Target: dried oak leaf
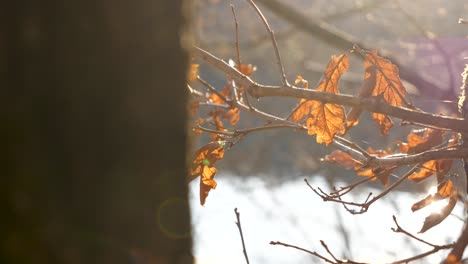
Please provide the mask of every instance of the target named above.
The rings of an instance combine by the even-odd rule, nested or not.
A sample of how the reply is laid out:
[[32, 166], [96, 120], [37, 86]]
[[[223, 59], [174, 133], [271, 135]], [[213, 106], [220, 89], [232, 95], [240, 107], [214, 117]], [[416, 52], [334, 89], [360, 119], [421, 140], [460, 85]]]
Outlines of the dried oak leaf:
[[[363, 98], [369, 98], [372, 94], [372, 92], [375, 86], [376, 78], [376, 68], [377, 67], [373, 66], [371, 67], [367, 67], [365, 70], [364, 81], [360, 88], [358, 93], [358, 97]], [[347, 119], [346, 124], [348, 129], [352, 126], [356, 126], [359, 122], [359, 118], [362, 112], [362, 109], [357, 107], [358, 108], [354, 107], [348, 112], [347, 117]]]
[[321, 159], [321, 161], [324, 161], [340, 165], [347, 169], [352, 169], [358, 170], [361, 166], [361, 164], [355, 160], [352, 156], [344, 152], [339, 150], [335, 150], [330, 154]]
[[[294, 122], [300, 122], [306, 125], [309, 135], [316, 135], [316, 139], [317, 143], [324, 143], [327, 145], [333, 141], [333, 137], [338, 133], [343, 134], [345, 131], [345, 115], [343, 106], [335, 104], [324, 104], [318, 101], [301, 99], [298, 106], [291, 116], [291, 120]], [[338, 95], [338, 83], [341, 76], [349, 67], [349, 62], [348, 57], [345, 53], [337, 57], [332, 55], [324, 74], [324, 77], [316, 89], [318, 91], [333, 93]]]
[[256, 66], [255, 66], [251, 64], [241, 64], [240, 66], [236, 66], [237, 69], [242, 73], [247, 76], [251, 76], [256, 70]]
[[199, 176], [200, 176], [200, 202], [203, 206], [210, 190], [216, 188], [217, 184], [214, 178], [217, 171], [214, 165], [216, 161], [221, 160], [224, 156], [224, 149], [226, 142], [224, 141], [215, 141], [207, 144], [198, 149], [195, 154], [195, 158], [193, 160], [191, 165], [191, 169], [189, 173], [189, 180], [192, 180]]
[[[377, 51], [369, 51], [364, 54], [366, 54], [364, 63], [366, 71], [370, 70], [373, 66], [376, 68], [376, 77], [374, 89], [372, 91], [372, 96], [379, 98], [392, 106], [402, 106], [405, 102], [405, 98], [407, 93], [399, 77], [399, 71], [397, 67], [389, 61], [377, 55]], [[393, 124], [391, 120], [388, 116], [381, 114], [373, 114], [373, 117], [376, 123], [379, 127], [382, 134], [388, 134], [388, 131]]]
[[[389, 177], [396, 167], [383, 168], [379, 167], [375, 168], [362, 168], [362, 163], [356, 160], [350, 155], [344, 152], [339, 150], [335, 150], [330, 154], [320, 160], [324, 161], [337, 164], [342, 166], [348, 169], [352, 168], [357, 171], [357, 176], [371, 177], [375, 177], [370, 180], [373, 181], [379, 179], [381, 183], [385, 186], [387, 186], [389, 182]], [[371, 148], [367, 150], [368, 153], [381, 157], [393, 154], [390, 150], [378, 150], [376, 151]]]
[[[237, 124], [240, 118], [240, 112], [239, 108], [235, 107], [231, 107], [230, 109], [226, 111], [227, 110], [223, 108], [217, 110], [222, 118], [229, 121], [233, 126]], [[213, 103], [216, 104], [222, 104], [226, 103], [221, 97], [214, 93], [207, 98]], [[226, 98], [230, 98], [232, 93], [232, 86], [230, 85], [226, 85], [226, 87], [219, 93], [222, 95]]]
[[197, 134], [202, 134], [203, 131], [197, 127], [199, 125], [205, 123], [205, 119], [203, 119], [199, 118], [201, 119], [197, 119], [194, 121], [195, 127], [193, 128], [193, 132], [195, 132]]
[[189, 106], [189, 110], [190, 114], [192, 117], [195, 116], [196, 112], [198, 111], [199, 105], [199, 101], [194, 101], [192, 102], [191, 102]]
[[398, 140], [397, 144], [402, 152], [410, 154], [418, 153], [429, 149], [441, 143], [443, 138], [444, 131], [441, 130], [428, 128], [429, 129], [418, 130], [420, 131], [414, 131], [407, 136], [407, 143], [399, 141]]
[[[379, 179], [381, 183], [385, 186], [387, 186], [389, 182], [391, 173], [398, 167], [396, 166], [391, 166], [393, 167], [382, 168], [384, 167], [364, 168], [357, 168], [356, 170], [360, 169], [357, 174], [358, 176], [373, 177], [375, 176], [375, 178], [372, 178], [371, 181], [375, 181], [375, 180]], [[371, 148], [367, 148], [367, 153], [378, 157], [383, 157], [394, 154], [390, 149], [384, 150], [375, 150]]]
[[409, 179], [416, 182], [420, 182], [435, 174], [437, 174], [438, 179], [441, 178], [441, 179], [447, 174], [451, 167], [453, 162], [452, 160], [430, 160], [422, 165], [420, 170], [416, 172], [409, 176]]
[[[225, 131], [225, 128], [223, 123], [219, 117], [218, 114], [219, 113], [215, 111], [211, 111], [213, 112], [210, 112], [213, 118], [214, 124], [215, 126], [217, 131]], [[215, 133], [211, 133], [211, 138], [216, 141], [221, 139], [219, 135]]]
[[433, 202], [441, 200], [446, 198], [453, 194], [454, 190], [453, 182], [450, 180], [448, 180], [438, 185], [438, 188], [436, 193], [434, 194], [430, 194], [423, 199], [417, 202], [412, 205], [411, 209], [413, 212], [423, 208], [429, 205]]
[[446, 217], [450, 215], [455, 206], [457, 201], [458, 191], [453, 191], [448, 200], [447, 204], [440, 212], [436, 212], [432, 213], [427, 217], [426, 217], [423, 225], [419, 233], [423, 233], [433, 227], [441, 223]]
[[197, 79], [198, 75], [198, 72], [199, 64], [196, 64], [192, 63], [188, 72], [188, 79], [189, 81], [193, 81]]
[[[217, 104], [222, 104], [226, 103], [222, 98], [215, 93], [214, 93], [210, 95], [209, 96], [208, 98], [212, 103]], [[222, 89], [219, 93], [225, 97], [226, 98], [227, 98], [231, 96], [231, 85], [226, 85], [223, 90]]]

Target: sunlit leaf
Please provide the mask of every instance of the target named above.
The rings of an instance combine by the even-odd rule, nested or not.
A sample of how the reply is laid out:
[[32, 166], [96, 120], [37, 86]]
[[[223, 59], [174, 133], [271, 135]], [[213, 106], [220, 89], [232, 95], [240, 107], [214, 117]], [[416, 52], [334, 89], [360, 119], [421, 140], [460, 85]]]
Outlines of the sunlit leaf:
[[389, 132], [389, 130], [392, 126], [393, 128], [393, 123], [391, 119], [386, 115], [375, 113], [373, 113], [372, 116], [374, 121], [377, 125], [379, 127], [380, 133], [383, 135], [387, 135]]
[[197, 128], [197, 126], [204, 123], [205, 121], [206, 120], [199, 118], [201, 119], [197, 119], [194, 121], [195, 127], [193, 130], [196, 134], [201, 134], [203, 131], [201, 129]]
[[195, 116], [195, 115], [198, 110], [199, 106], [199, 102], [197, 101], [192, 101], [194, 102], [190, 103], [189, 108], [190, 114], [192, 117]]
[[[358, 97], [363, 98], [369, 98], [372, 94], [373, 90], [375, 86], [376, 78], [376, 67], [374, 66], [370, 66], [372, 67], [367, 67], [365, 70], [364, 80], [362, 85], [359, 90], [358, 95]], [[353, 107], [349, 112], [347, 116], [347, 120], [346, 124], [348, 128], [357, 125], [359, 122], [359, 118], [363, 109], [359, 108]]]
[[188, 80], [191, 81], [196, 80], [198, 76], [198, 72], [199, 64], [196, 64], [192, 63], [188, 72]]
[[434, 194], [430, 194], [423, 199], [417, 202], [412, 205], [411, 209], [413, 212], [425, 207], [431, 204], [436, 201], [446, 198], [453, 194], [454, 192], [453, 184], [451, 180], [448, 180], [443, 183], [439, 184], [437, 192]]
[[224, 149], [226, 142], [222, 141], [215, 141], [207, 144], [203, 146], [195, 153], [195, 157], [192, 162], [191, 169], [189, 173], [189, 180], [192, 180], [200, 175], [200, 202], [203, 206], [210, 190], [216, 188], [216, 182], [214, 179], [217, 169], [213, 166], [216, 162], [224, 157]]
[[[316, 139], [317, 143], [324, 143], [327, 145], [333, 141], [333, 137], [338, 133], [343, 134], [345, 131], [345, 115], [343, 106], [335, 104], [324, 104], [318, 101], [301, 99], [299, 105], [291, 116], [291, 120], [306, 125], [309, 135], [316, 135]], [[338, 83], [341, 76], [349, 67], [348, 55], [344, 54], [337, 57], [333, 55], [324, 73], [324, 77], [315, 90], [337, 94], [338, 92]]]
[[[405, 102], [405, 98], [407, 93], [399, 77], [399, 71], [397, 67], [389, 61], [377, 55], [377, 51], [368, 51], [366, 54], [364, 63], [367, 72], [371, 68], [375, 67], [376, 71], [376, 79], [374, 88], [371, 95], [393, 106], [402, 106]], [[381, 114], [375, 114], [374, 112], [373, 117], [382, 134], [388, 134], [389, 129], [394, 125], [388, 116]]]
[[347, 169], [351, 169], [353, 168], [356, 170], [360, 168], [361, 167], [361, 163], [357, 162], [352, 156], [344, 152], [339, 150], [335, 150], [330, 154], [321, 159], [321, 161], [324, 161], [332, 163], [337, 164]]
[[435, 174], [437, 174], [439, 178], [440, 177], [445, 175], [450, 169], [452, 165], [453, 161], [451, 160], [432, 160], [425, 163], [421, 166], [421, 169], [409, 176], [409, 179], [416, 182], [420, 182]]
[[217, 170], [215, 167], [211, 166], [204, 166], [203, 169], [202, 174], [200, 178], [200, 201], [201, 205], [204, 205], [207, 197], [211, 189], [215, 189], [217, 185], [217, 183], [214, 179], [215, 173], [216, 175]]
[[[213, 118], [214, 124], [216, 128], [217, 131], [225, 131], [225, 128], [223, 123], [219, 117], [216, 111], [212, 111], [211, 114]], [[211, 136], [212, 139], [216, 141], [216, 140], [220, 140], [220, 138], [218, 134], [214, 133], [212, 133]]]
[[240, 66], [236, 66], [237, 69], [242, 73], [247, 76], [251, 76], [256, 70], [256, 66], [254, 66], [251, 64], [241, 64]]
[[397, 144], [402, 152], [410, 154], [419, 153], [423, 151], [427, 150], [442, 143], [444, 131], [441, 130], [428, 128], [429, 129], [425, 129], [418, 131], [414, 131], [407, 136], [407, 143], [399, 141], [398, 140]]
[[449, 198], [448, 201], [447, 205], [440, 211], [442, 212], [436, 212], [432, 213], [427, 217], [426, 217], [423, 225], [419, 233], [423, 233], [430, 229], [431, 228], [441, 223], [448, 216], [449, 216], [456, 204], [457, 200], [457, 191], [454, 191]]

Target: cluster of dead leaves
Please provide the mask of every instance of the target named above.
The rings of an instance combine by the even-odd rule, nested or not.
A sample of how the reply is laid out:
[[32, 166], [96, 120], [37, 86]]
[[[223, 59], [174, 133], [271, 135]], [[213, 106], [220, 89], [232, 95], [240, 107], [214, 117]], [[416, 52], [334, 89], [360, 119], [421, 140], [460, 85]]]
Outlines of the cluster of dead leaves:
[[[320, 101], [301, 99], [291, 116], [291, 120], [306, 126], [308, 130], [308, 135], [316, 135], [316, 139], [317, 143], [321, 143], [330, 144], [336, 134], [345, 134], [350, 127], [358, 124], [359, 116], [362, 110], [358, 108], [352, 108], [346, 117], [344, 107], [336, 104], [325, 104]], [[399, 77], [399, 73], [398, 68], [389, 61], [377, 55], [377, 51], [368, 51], [364, 53], [365, 58], [364, 62], [365, 72], [363, 85], [357, 95], [362, 98], [366, 98], [373, 97], [392, 106], [402, 106], [405, 102], [405, 97], [407, 93]], [[337, 56], [332, 56], [324, 73], [324, 77], [315, 90], [328, 93], [339, 94], [338, 84], [341, 77], [349, 68], [349, 61], [347, 53]], [[373, 113], [372, 116], [379, 129], [382, 134], [388, 134], [389, 130], [393, 125], [391, 118], [383, 114]], [[304, 83], [302, 77], [297, 77], [296, 84], [300, 82]]]
[[[226, 129], [223, 120], [228, 121], [233, 127], [237, 124], [240, 118], [240, 109], [230, 102], [234, 100], [238, 100], [242, 102], [242, 95], [245, 90], [241, 87], [236, 87], [238, 99], [234, 97], [232, 80], [227, 80], [227, 84], [222, 90], [217, 93], [213, 92], [206, 95], [205, 102], [215, 106], [213, 110], [208, 112], [206, 118], [199, 118], [194, 120], [194, 127], [193, 131], [198, 134], [202, 133], [198, 125], [209, 123], [214, 127], [216, 131], [224, 132]], [[203, 206], [210, 190], [216, 188], [217, 184], [213, 177], [216, 175], [217, 170], [214, 166], [215, 161], [223, 159], [225, 147], [227, 142], [217, 133], [211, 133], [211, 137], [214, 141], [207, 144], [198, 149], [192, 161], [191, 168], [189, 175], [190, 180], [200, 176], [200, 202]], [[246, 76], [252, 75], [255, 71], [256, 67], [250, 64], [235, 65], [231, 60], [230, 64]], [[191, 82], [198, 80], [198, 74], [199, 64], [192, 64], [187, 79]], [[189, 107], [189, 111], [192, 117], [195, 116], [199, 108], [200, 101], [193, 101]], [[229, 107], [218, 107], [222, 105]]]
[[189, 174], [189, 180], [192, 180], [199, 176], [200, 176], [200, 201], [201, 205], [204, 205], [209, 192], [211, 189], [215, 189], [217, 185], [216, 181], [214, 180], [217, 170], [214, 166], [216, 162], [224, 157], [224, 150], [226, 145], [226, 141], [215, 141], [207, 144], [198, 149], [195, 154], [192, 162], [191, 167]]
[[[394, 166], [386, 168], [379, 167], [373, 168], [363, 166], [361, 162], [356, 160], [350, 155], [344, 152], [339, 150], [335, 150], [330, 154], [321, 159], [324, 161], [340, 165], [348, 169], [353, 169], [357, 171], [357, 176], [369, 177], [371, 181], [376, 181], [377, 179], [385, 186], [387, 186], [389, 182], [391, 173], [397, 168]], [[372, 148], [368, 148], [367, 151], [368, 154], [377, 156], [378, 157], [385, 157], [394, 153], [390, 150], [373, 150]]]
[[[433, 194], [429, 194], [423, 199], [413, 204], [411, 208], [414, 212], [439, 200], [448, 199], [447, 205], [443, 208], [441, 212], [433, 213], [426, 218], [420, 233], [422, 233], [442, 222], [451, 212], [456, 204], [458, 191], [454, 186], [452, 180], [448, 177], [453, 161], [451, 160], [430, 160], [421, 165], [420, 169], [409, 176], [409, 179], [417, 183], [425, 180], [434, 175], [437, 177], [437, 192]], [[337, 150], [326, 156], [322, 160], [340, 165], [348, 169], [353, 169], [357, 171], [357, 175], [370, 177], [372, 180], [379, 179], [384, 186], [388, 186], [390, 174], [398, 167], [380, 168], [382, 167], [373, 168], [363, 167], [362, 163], [354, 159], [351, 155], [339, 150]], [[420, 153], [439, 145], [443, 142], [444, 131], [431, 128], [414, 131], [407, 136], [407, 142], [398, 141], [397, 144], [402, 154], [409, 154]], [[369, 147], [366, 153], [379, 157], [384, 157], [395, 153], [390, 150], [383, 150], [375, 151]], [[453, 136], [448, 145], [454, 145], [456, 141], [456, 136]]]

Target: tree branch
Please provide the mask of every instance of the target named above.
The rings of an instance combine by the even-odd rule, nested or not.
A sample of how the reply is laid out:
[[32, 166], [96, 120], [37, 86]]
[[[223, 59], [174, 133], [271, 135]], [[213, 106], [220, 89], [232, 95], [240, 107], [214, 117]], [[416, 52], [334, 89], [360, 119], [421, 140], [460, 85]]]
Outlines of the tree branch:
[[196, 47], [192, 51], [193, 55], [202, 59], [212, 66], [220, 70], [226, 74], [240, 85], [246, 89], [249, 94], [255, 98], [266, 97], [286, 97], [301, 98], [320, 101], [324, 103], [330, 103], [344, 105], [354, 107], [359, 107], [368, 111], [387, 115], [395, 117], [418, 124], [424, 124], [439, 128], [452, 130], [458, 132], [468, 132], [468, 122], [460, 118], [456, 118], [434, 115], [426, 112], [413, 110], [406, 108], [392, 106], [381, 102], [381, 101], [369, 98], [361, 98], [349, 95], [336, 94], [312, 90], [291, 86], [268, 86], [255, 83], [254, 81], [212, 54], [200, 48]]

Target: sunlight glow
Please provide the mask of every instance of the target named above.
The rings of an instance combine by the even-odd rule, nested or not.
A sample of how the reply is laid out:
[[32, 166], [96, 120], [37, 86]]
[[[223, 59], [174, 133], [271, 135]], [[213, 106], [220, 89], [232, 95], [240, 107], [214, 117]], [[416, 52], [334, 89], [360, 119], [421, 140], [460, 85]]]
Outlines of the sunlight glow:
[[[427, 211], [431, 213], [436, 213], [440, 214], [442, 210], [447, 204], [448, 203], [447, 199], [443, 199], [443, 200], [434, 201], [429, 205], [426, 208]], [[437, 193], [437, 186], [432, 186], [427, 193], [433, 195], [436, 193]]]

